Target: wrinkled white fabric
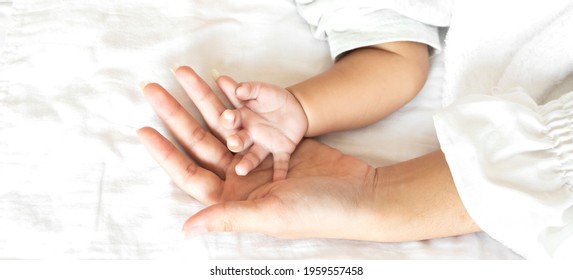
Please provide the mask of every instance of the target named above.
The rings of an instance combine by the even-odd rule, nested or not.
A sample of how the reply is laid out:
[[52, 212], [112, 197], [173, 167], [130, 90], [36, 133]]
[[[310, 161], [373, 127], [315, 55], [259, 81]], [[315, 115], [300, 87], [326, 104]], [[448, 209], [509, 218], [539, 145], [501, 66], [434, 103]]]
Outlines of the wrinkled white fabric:
[[452, 4], [452, 0], [412, 1], [386, 0], [357, 0], [353, 1], [337, 0], [296, 0], [298, 10], [301, 15], [310, 25], [316, 38], [328, 40], [333, 58], [337, 57], [344, 52], [361, 47], [397, 41], [412, 41], [426, 44], [431, 47], [433, 54], [441, 52], [438, 27], [444, 27], [449, 25], [450, 11]]
[[11, 0], [9, 1], [0, 1], [0, 51], [1, 53], [1, 49], [4, 44], [5, 36], [4, 36], [9, 19], [10, 15], [11, 7]]
[[[435, 117], [436, 130], [463, 202], [470, 215], [484, 231], [526, 258], [573, 258], [573, 57], [573, 3], [569, 1], [492, 1], [459, 1], [454, 9], [450, 31], [447, 38], [446, 59], [446, 90], [444, 102], [450, 105]], [[508, 21], [506, 11], [518, 6], [519, 10]], [[485, 16], [489, 19], [478, 24], [474, 23]]]
[[520, 89], [513, 92], [497, 96], [468, 96], [461, 98], [436, 117], [437, 131], [464, 204], [472, 217], [484, 231], [524, 256], [529, 258], [552, 257], [572, 257], [573, 239], [573, 162], [573, 119], [571, 115], [573, 108], [573, 93], [564, 96], [560, 99], [538, 107], [524, 90]]

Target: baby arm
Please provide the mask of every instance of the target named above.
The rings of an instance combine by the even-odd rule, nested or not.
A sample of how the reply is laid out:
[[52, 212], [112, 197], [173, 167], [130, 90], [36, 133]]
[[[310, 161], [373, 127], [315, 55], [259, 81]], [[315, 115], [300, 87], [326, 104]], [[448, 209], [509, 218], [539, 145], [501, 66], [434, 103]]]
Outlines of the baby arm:
[[398, 109], [415, 97], [425, 83], [429, 66], [428, 50], [427, 45], [413, 42], [394, 42], [357, 49], [347, 53], [341, 58], [327, 71], [300, 83], [284, 89], [277, 86], [261, 83], [246, 83], [238, 84], [227, 77], [217, 79], [218, 85], [238, 109], [225, 111], [221, 117], [221, 124], [225, 127], [239, 132], [226, 138], [228, 148], [235, 152], [247, 151], [244, 158], [236, 166], [236, 174], [245, 175], [260, 164], [268, 154], [273, 154], [275, 169], [274, 180], [285, 179], [290, 155], [304, 136], [315, 136], [327, 133], [365, 126], [380, 120]]
[[380, 120], [394, 112], [403, 106], [416, 96], [423, 86], [426, 80], [429, 68], [429, 55], [427, 45], [413, 42], [393, 42], [358, 49], [351, 51], [338, 60], [329, 70], [312, 78], [287, 88], [293, 93], [304, 109], [309, 125], [305, 136], [313, 136], [365, 126]]

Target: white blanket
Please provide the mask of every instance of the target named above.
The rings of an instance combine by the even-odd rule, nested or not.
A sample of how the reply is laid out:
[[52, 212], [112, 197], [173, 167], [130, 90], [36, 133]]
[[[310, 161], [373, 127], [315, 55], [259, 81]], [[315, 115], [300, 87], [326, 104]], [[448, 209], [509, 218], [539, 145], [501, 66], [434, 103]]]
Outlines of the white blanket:
[[[293, 2], [288, 0], [265, 1], [141, 0], [98, 1], [84, 0], [14, 0], [1, 59], [0, 82], [0, 258], [181, 259], [295, 259], [318, 258], [411, 259], [502, 259], [519, 257], [483, 233], [428, 241], [390, 244], [339, 240], [283, 240], [256, 234], [209, 234], [186, 243], [181, 241], [180, 228], [187, 217], [203, 206], [176, 188], [137, 140], [134, 129], [149, 124], [166, 133], [165, 128], [142, 98], [138, 84], [146, 79], [164, 84], [190, 111], [194, 109], [168, 70], [172, 64], [189, 64], [206, 78], [213, 68], [242, 80], [261, 80], [286, 86], [324, 70], [332, 63], [325, 43], [314, 39], [307, 25], [297, 14]], [[378, 124], [359, 130], [324, 137], [323, 141], [377, 165], [388, 164], [424, 154], [439, 147], [430, 117], [440, 109], [443, 72], [442, 56], [435, 58], [430, 79], [419, 97], [399, 112]]]
[[573, 258], [573, 35], [573, 4], [570, 0], [560, 1], [486, 1], [458, 1], [447, 38], [445, 103], [451, 105], [436, 117], [436, 126], [441, 145], [445, 153], [464, 205], [472, 217], [484, 231], [527, 258]]

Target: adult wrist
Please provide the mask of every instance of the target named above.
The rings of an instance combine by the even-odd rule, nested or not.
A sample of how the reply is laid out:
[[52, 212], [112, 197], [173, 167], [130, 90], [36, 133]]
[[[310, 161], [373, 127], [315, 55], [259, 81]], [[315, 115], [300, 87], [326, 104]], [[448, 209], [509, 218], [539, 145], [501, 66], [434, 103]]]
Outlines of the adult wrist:
[[377, 168], [376, 185], [373, 184], [375, 200], [373, 211], [376, 221], [377, 227], [371, 231], [378, 242], [390, 242], [413, 241], [452, 236], [480, 231], [478, 227], [467, 212], [457, 192], [447, 164], [441, 151], [436, 151], [426, 155], [404, 162], [388, 166]]

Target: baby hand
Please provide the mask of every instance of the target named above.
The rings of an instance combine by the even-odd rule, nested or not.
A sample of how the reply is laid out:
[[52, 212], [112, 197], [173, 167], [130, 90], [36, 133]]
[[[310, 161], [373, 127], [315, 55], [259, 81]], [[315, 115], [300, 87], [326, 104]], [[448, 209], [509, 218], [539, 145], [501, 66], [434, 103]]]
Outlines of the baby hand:
[[235, 172], [239, 175], [244, 176], [257, 167], [268, 155], [272, 153], [274, 166], [273, 181], [286, 179], [290, 157], [293, 152], [306, 133], [308, 125], [308, 120], [302, 107], [294, 95], [285, 89], [275, 85], [257, 82], [237, 83], [227, 76], [223, 76], [217, 79], [217, 84], [237, 109], [228, 109], [222, 113], [219, 120], [222, 127], [237, 132], [226, 137], [227, 148], [235, 153], [246, 152], [235, 168]]

